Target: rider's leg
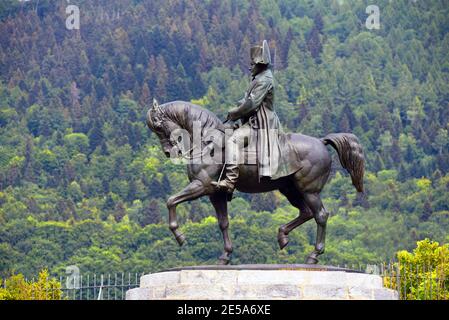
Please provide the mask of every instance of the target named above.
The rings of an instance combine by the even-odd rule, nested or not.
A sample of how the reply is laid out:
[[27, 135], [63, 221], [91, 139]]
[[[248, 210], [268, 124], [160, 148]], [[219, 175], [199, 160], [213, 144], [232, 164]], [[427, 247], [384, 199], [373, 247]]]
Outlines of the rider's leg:
[[226, 166], [225, 177], [220, 181], [213, 184], [220, 189], [227, 191], [228, 193], [232, 193], [234, 191], [236, 182], [237, 182], [239, 175], [239, 164], [244, 160], [240, 158], [243, 154], [242, 150], [245, 145], [245, 138], [249, 138], [250, 132], [250, 128], [247, 124], [234, 131], [233, 135], [226, 141]]

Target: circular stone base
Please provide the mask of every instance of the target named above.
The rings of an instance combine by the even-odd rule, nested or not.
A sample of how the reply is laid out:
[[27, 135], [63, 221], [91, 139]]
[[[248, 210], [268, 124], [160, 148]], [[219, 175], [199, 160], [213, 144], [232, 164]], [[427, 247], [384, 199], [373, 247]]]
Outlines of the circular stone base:
[[384, 288], [382, 284], [382, 278], [378, 275], [367, 274], [352, 270], [327, 266], [311, 265], [235, 265], [231, 266], [207, 266], [176, 268], [161, 272], [141, 276], [140, 287], [126, 291], [126, 300], [230, 300], [234, 299], [245, 300], [272, 300], [276, 299], [297, 300], [315, 299], [320, 300], [328, 299], [347, 300], [353, 299], [374, 300], [398, 300], [398, 295], [396, 291]]

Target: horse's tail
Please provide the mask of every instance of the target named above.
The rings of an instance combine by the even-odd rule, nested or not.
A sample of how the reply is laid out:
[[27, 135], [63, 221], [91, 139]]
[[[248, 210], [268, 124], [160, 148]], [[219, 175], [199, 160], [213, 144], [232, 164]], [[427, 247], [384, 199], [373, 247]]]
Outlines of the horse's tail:
[[352, 182], [358, 192], [364, 192], [363, 182], [363, 178], [365, 166], [365, 161], [362, 147], [358, 139], [354, 134], [348, 133], [332, 133], [321, 139], [321, 140], [325, 145], [329, 144], [337, 151], [342, 167], [346, 169], [351, 176]]

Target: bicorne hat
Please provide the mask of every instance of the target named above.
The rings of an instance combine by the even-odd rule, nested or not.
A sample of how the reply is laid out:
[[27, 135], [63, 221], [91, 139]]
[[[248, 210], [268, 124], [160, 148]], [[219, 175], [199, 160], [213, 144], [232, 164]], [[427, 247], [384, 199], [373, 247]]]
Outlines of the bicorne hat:
[[250, 54], [251, 62], [255, 64], [259, 64], [270, 65], [271, 63], [271, 57], [269, 48], [268, 44], [266, 40], [264, 40], [262, 44], [262, 46], [255, 46], [250, 49]]

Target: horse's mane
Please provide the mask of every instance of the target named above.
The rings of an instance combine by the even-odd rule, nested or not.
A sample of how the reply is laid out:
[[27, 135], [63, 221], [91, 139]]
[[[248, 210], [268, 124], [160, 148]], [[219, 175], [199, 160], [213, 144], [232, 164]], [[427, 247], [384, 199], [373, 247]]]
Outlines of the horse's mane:
[[160, 107], [163, 111], [166, 117], [173, 121], [179, 125], [183, 128], [191, 132], [193, 125], [193, 121], [199, 121], [202, 128], [213, 128], [224, 132], [224, 127], [222, 122], [215, 114], [208, 110], [198, 105], [193, 104], [189, 102], [183, 101], [172, 101], [160, 105]]

